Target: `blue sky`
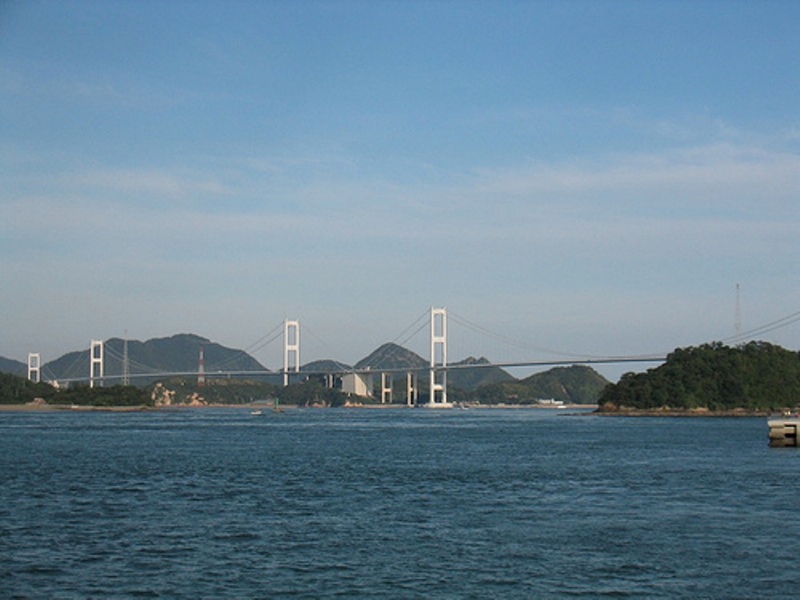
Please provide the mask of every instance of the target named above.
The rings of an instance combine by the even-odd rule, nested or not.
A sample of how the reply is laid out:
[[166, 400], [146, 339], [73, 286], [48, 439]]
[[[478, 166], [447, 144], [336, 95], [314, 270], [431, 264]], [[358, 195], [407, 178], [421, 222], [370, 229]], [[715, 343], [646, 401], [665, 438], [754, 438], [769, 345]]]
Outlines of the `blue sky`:
[[[302, 361], [330, 357], [352, 363], [401, 333], [431, 306], [445, 306], [457, 317], [498, 334], [491, 338], [451, 323], [450, 359], [482, 354], [496, 361], [553, 358], [559, 353], [607, 356], [651, 353], [733, 336], [737, 282], [741, 285], [741, 316], [745, 331], [800, 310], [800, 3], [787, 1], [331, 2], [86, 1], [1, 3], [0, 18], [0, 355], [23, 360], [29, 351], [41, 352], [45, 362], [97, 339], [126, 335], [138, 339], [196, 332], [228, 346], [247, 347], [285, 318], [300, 319], [303, 328]], [[800, 348], [800, 324], [762, 336], [792, 349]], [[276, 346], [256, 355], [267, 367], [278, 368], [282, 351]], [[406, 345], [427, 355], [424, 331]], [[605, 368], [610, 378], [631, 367]]]

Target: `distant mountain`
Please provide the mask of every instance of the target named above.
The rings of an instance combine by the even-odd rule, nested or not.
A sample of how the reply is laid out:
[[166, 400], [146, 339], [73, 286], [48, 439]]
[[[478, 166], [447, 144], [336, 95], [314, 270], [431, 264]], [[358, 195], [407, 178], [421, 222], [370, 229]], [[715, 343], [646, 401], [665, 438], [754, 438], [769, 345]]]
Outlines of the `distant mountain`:
[[[194, 334], [178, 334], [170, 337], [152, 339], [145, 342], [128, 340], [127, 345], [130, 376], [146, 373], [170, 373], [177, 372], [196, 373], [198, 369], [199, 353], [202, 347], [204, 354], [204, 366], [206, 374], [212, 374], [217, 371], [262, 371], [266, 370], [260, 363], [242, 350], [231, 349]], [[87, 377], [89, 372], [89, 349], [69, 353], [42, 366], [47, 378], [64, 379]], [[111, 338], [104, 343], [104, 372], [106, 377], [117, 377], [123, 374], [123, 361], [125, 341], [119, 338]], [[141, 378], [133, 377], [132, 383], [138, 384], [153, 378]]]
[[[459, 367], [466, 367], [454, 369], [448, 371], [448, 385], [464, 390], [471, 391], [476, 389], [482, 386], [513, 381], [517, 381], [514, 377], [500, 367], [492, 366], [489, 360], [482, 357], [478, 359], [473, 357], [469, 357], [461, 361], [453, 364], [450, 366]], [[482, 365], [473, 369], [467, 367], [470, 365]]]
[[556, 367], [544, 372], [535, 374], [520, 381], [508, 382], [485, 386], [478, 390], [482, 402], [491, 403], [503, 402], [521, 404], [532, 404], [541, 399], [552, 399], [571, 404], [596, 404], [609, 382], [605, 378], [590, 367], [579, 365], [573, 365], [568, 367]]
[[[515, 380], [510, 374], [498, 367], [489, 367], [490, 362], [485, 358], [476, 359], [472, 356], [460, 362], [450, 364], [453, 366], [461, 366], [476, 365], [475, 369], [465, 368], [452, 369], [448, 373], [448, 384], [460, 389], [469, 391], [474, 390], [480, 386]], [[358, 362], [355, 366], [360, 369], [368, 367], [376, 371], [383, 369], [396, 369], [423, 370], [429, 368], [430, 362], [417, 354], [394, 343], [387, 343], [380, 347], [368, 356]]]
[[6, 373], [26, 377], [27, 375], [27, 364], [12, 359], [8, 359], [0, 356], [0, 373]]
[[556, 400], [562, 400], [567, 403], [588, 404], [596, 403], [605, 388], [610, 382], [592, 368], [584, 365], [574, 365], [566, 367], [556, 367], [542, 373], [534, 374], [520, 382], [536, 393], [539, 398], [552, 398]]
[[369, 368], [374, 370], [387, 369], [408, 369], [413, 370], [422, 369], [429, 365], [429, 362], [417, 354], [398, 345], [393, 343], [385, 343], [369, 355], [356, 363], [355, 368], [360, 369]]
[[330, 359], [323, 359], [321, 360], [313, 361], [301, 366], [300, 371], [303, 372], [337, 372], [350, 370], [352, 367], [343, 363]]

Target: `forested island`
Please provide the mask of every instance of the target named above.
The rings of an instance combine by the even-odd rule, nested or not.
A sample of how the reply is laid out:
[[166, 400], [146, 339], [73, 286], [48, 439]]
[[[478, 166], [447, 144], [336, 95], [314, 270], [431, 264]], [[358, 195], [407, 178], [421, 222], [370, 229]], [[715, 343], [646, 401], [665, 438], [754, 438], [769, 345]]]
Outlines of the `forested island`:
[[153, 405], [152, 395], [148, 390], [131, 386], [116, 385], [107, 387], [99, 387], [77, 386], [66, 388], [57, 388], [45, 382], [34, 383], [25, 378], [7, 373], [0, 373], [0, 404], [7, 405], [21, 405], [34, 403], [68, 407], [75, 405], [99, 407], [144, 407]]
[[738, 346], [728, 346], [718, 342], [674, 350], [662, 365], [642, 373], [625, 373], [618, 383], [608, 385], [600, 395], [598, 412], [605, 414], [666, 413], [681, 414], [691, 413], [698, 414], [765, 414], [781, 411], [795, 410], [800, 402], [800, 354], [769, 343], [756, 341]]
[[278, 402], [289, 405], [309, 405], [340, 406], [345, 404], [347, 397], [338, 390], [325, 388], [316, 381], [308, 381], [284, 387], [278, 387], [266, 382], [232, 379], [212, 380], [203, 385], [188, 379], [174, 378], [142, 387], [127, 385], [89, 387], [85, 385], [76, 385], [65, 388], [57, 388], [45, 382], [35, 383], [16, 375], [0, 373], [0, 405], [26, 405], [59, 408], [83, 407], [102, 408], [148, 408], [215, 405], [247, 405], [261, 401]]

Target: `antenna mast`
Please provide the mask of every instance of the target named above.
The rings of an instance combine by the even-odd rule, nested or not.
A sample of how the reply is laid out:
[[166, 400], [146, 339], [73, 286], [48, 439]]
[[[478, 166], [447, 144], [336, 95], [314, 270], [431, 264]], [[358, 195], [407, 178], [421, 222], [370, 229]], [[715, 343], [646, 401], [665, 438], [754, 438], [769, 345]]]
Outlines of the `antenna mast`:
[[129, 365], [128, 342], [128, 333], [125, 329], [125, 337], [123, 347], [123, 371], [122, 384], [126, 386], [130, 385], [130, 370]]
[[737, 344], [742, 344], [742, 321], [741, 314], [740, 291], [740, 284], [736, 282], [735, 316], [735, 337]]

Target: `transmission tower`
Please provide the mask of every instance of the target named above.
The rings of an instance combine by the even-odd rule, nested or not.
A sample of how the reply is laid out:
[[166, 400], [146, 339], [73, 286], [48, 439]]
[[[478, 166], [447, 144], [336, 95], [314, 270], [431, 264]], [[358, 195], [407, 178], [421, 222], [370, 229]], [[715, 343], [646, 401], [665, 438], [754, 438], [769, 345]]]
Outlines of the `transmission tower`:
[[437, 407], [447, 405], [447, 313], [445, 308], [431, 308], [430, 319], [430, 405]]
[[742, 320], [741, 315], [740, 292], [740, 284], [736, 283], [735, 313], [735, 335], [736, 343], [739, 344], [743, 343], [742, 336]]
[[122, 385], [126, 386], [130, 385], [130, 367], [129, 362], [128, 345], [127, 332], [126, 330], [123, 346], [123, 368]]
[[203, 387], [205, 383], [204, 353], [204, 349], [202, 346], [199, 350], [198, 369], [198, 377], [197, 381], [198, 387]]

